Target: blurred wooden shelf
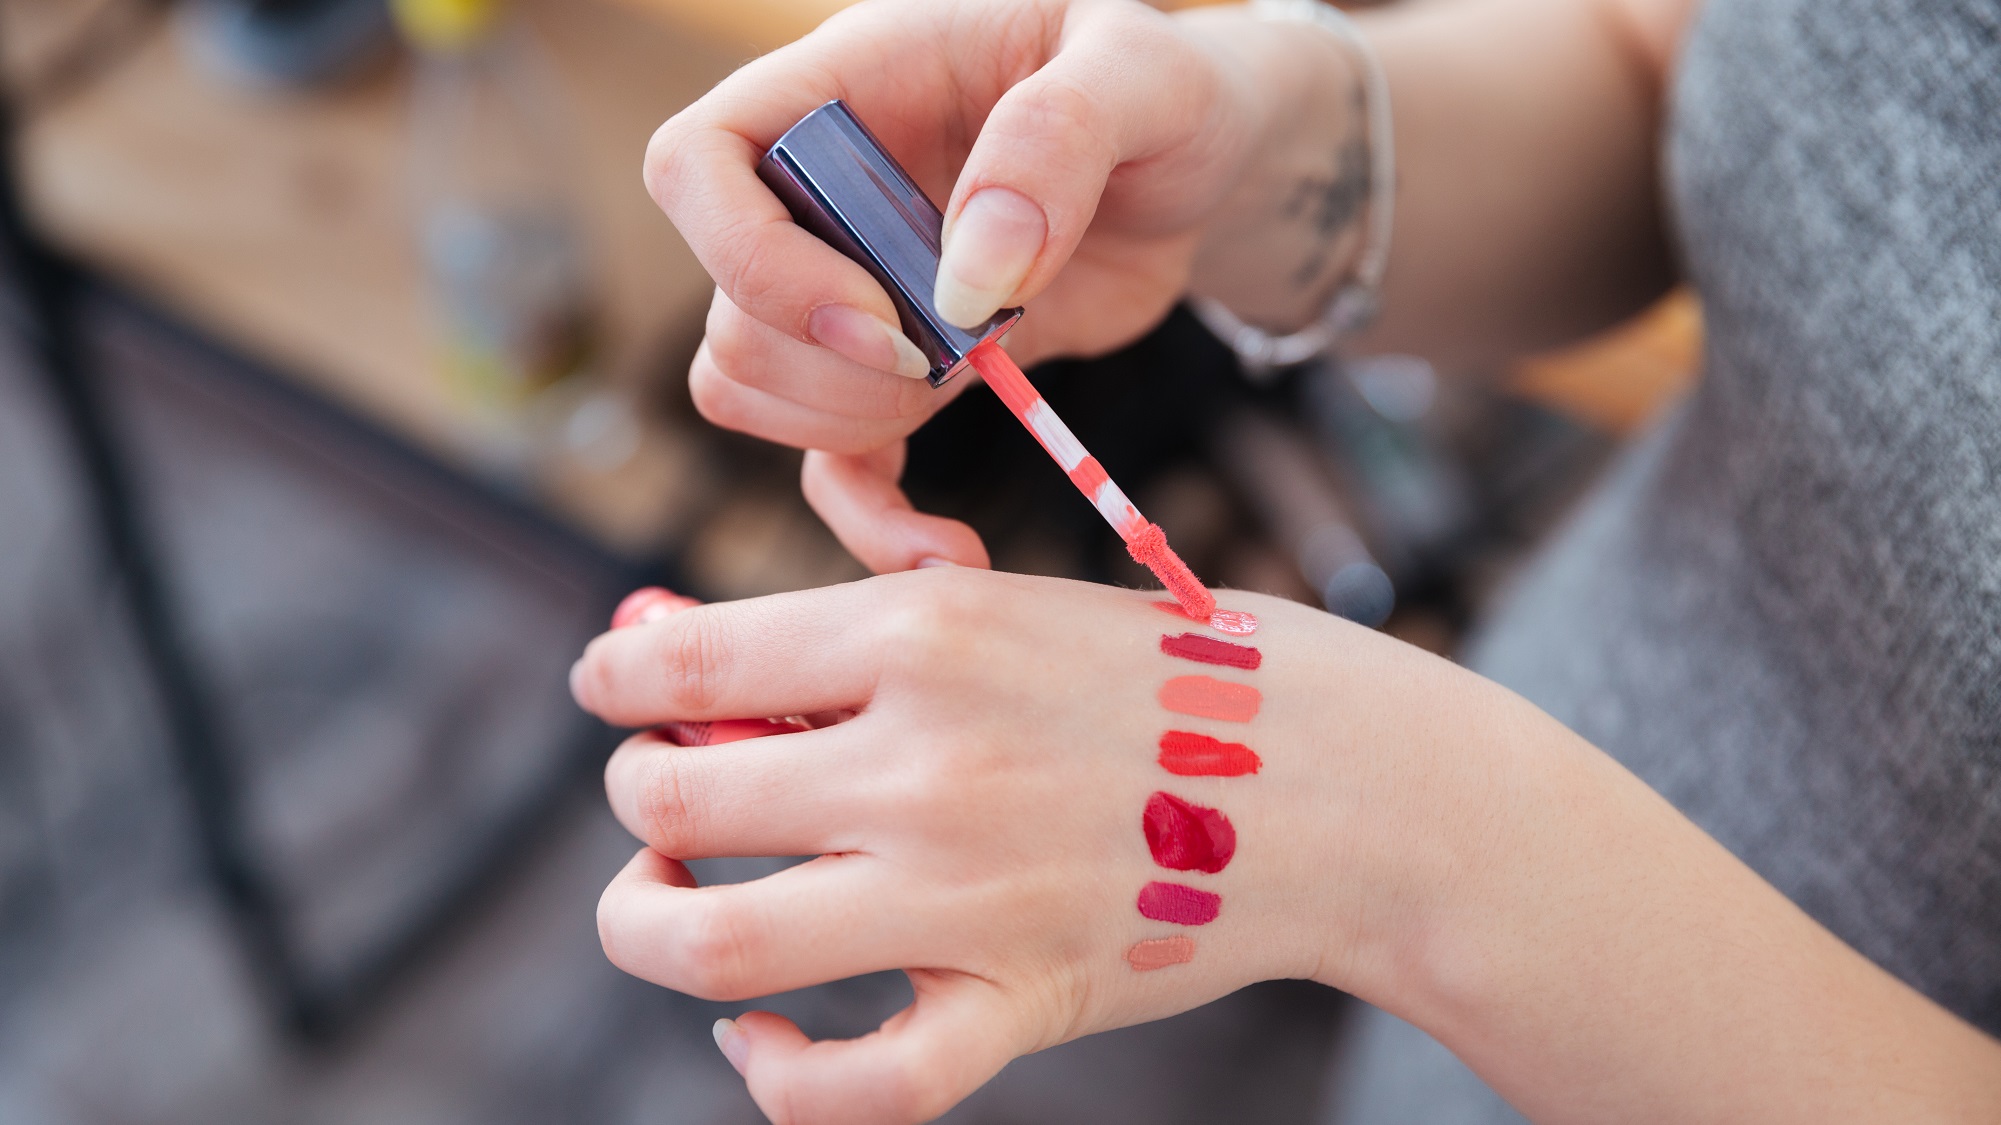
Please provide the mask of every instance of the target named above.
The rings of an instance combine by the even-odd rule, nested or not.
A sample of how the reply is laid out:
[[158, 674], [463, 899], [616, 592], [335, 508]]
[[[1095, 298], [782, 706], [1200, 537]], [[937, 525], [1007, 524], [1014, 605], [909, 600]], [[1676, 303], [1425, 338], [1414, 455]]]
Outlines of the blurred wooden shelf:
[[[57, 242], [177, 312], [409, 439], [464, 464], [474, 460], [467, 410], [446, 391], [437, 369], [431, 301], [416, 256], [405, 174], [407, 69], [397, 63], [331, 92], [295, 94], [243, 89], [210, 75], [190, 60], [174, 25], [165, 22], [104, 80], [33, 122], [25, 140], [27, 187], [39, 223]], [[729, 72], [739, 59], [701, 39], [615, 4], [523, 0], [519, 7], [551, 55], [573, 109], [576, 189], [593, 259], [606, 368], [615, 383], [680, 375], [662, 362], [693, 353], [711, 283], [639, 185], [640, 155], [653, 128]], [[693, 469], [685, 442], [656, 431], [633, 460], [610, 474], [570, 465], [544, 473], [532, 488], [552, 509], [613, 546], [644, 550], [669, 529], [686, 503]], [[11, 25], [66, 8], [59, 0], [34, 0], [7, 14]]]
[[1569, 347], [1518, 363], [1508, 384], [1512, 391], [1617, 436], [1629, 436], [1692, 388], [1699, 376], [1703, 335], [1700, 305], [1692, 291], [1680, 288], [1628, 322]]

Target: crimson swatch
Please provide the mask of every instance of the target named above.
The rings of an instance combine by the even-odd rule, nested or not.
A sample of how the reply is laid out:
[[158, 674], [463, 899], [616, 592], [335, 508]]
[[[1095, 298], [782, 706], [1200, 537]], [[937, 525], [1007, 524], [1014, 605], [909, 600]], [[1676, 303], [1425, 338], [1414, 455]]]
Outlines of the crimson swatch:
[[1259, 772], [1262, 764], [1258, 755], [1244, 744], [1222, 741], [1212, 737], [1192, 732], [1169, 730], [1162, 735], [1159, 742], [1159, 764], [1171, 773], [1183, 776], [1242, 776]]
[[1177, 636], [1163, 635], [1160, 641], [1160, 650], [1168, 655], [1202, 663], [1225, 666], [1247, 670], [1257, 669], [1261, 664], [1261, 652], [1256, 648], [1239, 645], [1192, 633], [1185, 633]]
[[1219, 895], [1183, 885], [1156, 881], [1146, 884], [1139, 894], [1137, 904], [1139, 912], [1148, 919], [1186, 925], [1202, 925], [1212, 921], [1219, 915], [1221, 899]]
[[1143, 814], [1143, 830], [1151, 853], [1156, 863], [1165, 868], [1216, 873], [1222, 871], [1233, 856], [1236, 845], [1236, 834], [1229, 820], [1219, 810], [1196, 805], [1166, 792], [1156, 792], [1149, 798]]

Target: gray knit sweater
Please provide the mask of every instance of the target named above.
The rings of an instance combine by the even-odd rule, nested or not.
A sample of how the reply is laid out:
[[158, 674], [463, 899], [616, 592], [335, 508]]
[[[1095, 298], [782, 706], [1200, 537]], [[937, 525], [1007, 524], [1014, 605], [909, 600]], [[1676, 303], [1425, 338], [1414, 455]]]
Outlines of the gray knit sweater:
[[[1989, 1033], [2001, 1033], [2001, 0], [1710, 0], [1683, 54], [1668, 135], [1668, 184], [1688, 273], [1702, 296], [1709, 332], [1704, 381], [1690, 402], [1631, 454], [1520, 582], [1469, 654], [1473, 667], [1520, 692], [1620, 760], [1851, 946]], [[1355, 1028], [1335, 1073], [1332, 1116], [1347, 1125], [1487, 1123], [1520, 1119], [1423, 1034], [1372, 1011]]]

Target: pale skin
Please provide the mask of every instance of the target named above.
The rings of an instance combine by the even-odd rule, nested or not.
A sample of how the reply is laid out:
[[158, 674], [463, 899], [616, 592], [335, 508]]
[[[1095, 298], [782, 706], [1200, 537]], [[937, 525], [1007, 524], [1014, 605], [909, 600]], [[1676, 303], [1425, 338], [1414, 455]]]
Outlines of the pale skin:
[[[1990, 1121], [2001, 1117], [2001, 1046], [1848, 949], [1611, 759], [1514, 695], [1458, 667], [1302, 606], [1226, 591], [1221, 604], [1259, 614], [1264, 710], [1241, 733], [1266, 763], [1252, 778], [1168, 778], [1152, 757], [1167, 718], [1152, 692], [1186, 667], [1156, 645], [1176, 623], [1136, 592], [992, 573], [970, 528], [911, 510], [897, 486], [902, 439], [970, 380], [936, 391], [911, 378], [887, 299], [865, 273], [795, 228], [750, 173], [764, 146], [820, 101], [843, 96], [947, 209], [947, 273], [939, 307], [965, 318], [1024, 301], [1030, 313], [1008, 344], [1020, 360], [1102, 352], [1135, 338], [1192, 289], [1276, 328], [1299, 323], [1354, 249], [1339, 156], [1355, 130], [1351, 64], [1334, 36], [1221, 10], [1166, 17], [1122, 1], [883, 2], [845, 12], [806, 40], [752, 63], [660, 130], [647, 157], [647, 184], [721, 286], [691, 379], [698, 406], [716, 422], [807, 449], [805, 492], [847, 546], [882, 576], [849, 586], [668, 613], [593, 641], [572, 678], [579, 702], [615, 724], [854, 711], [822, 729], [694, 750], [634, 738], [606, 774], [612, 807], [646, 846], [605, 893], [599, 924], [611, 959], [644, 979], [717, 1000], [739, 1000], [878, 969], [909, 970], [918, 1000], [873, 1036], [814, 1044], [780, 1016], [753, 1012], [722, 1028], [722, 1046], [764, 1112], [783, 1125], [922, 1122], [955, 1104], [1014, 1057], [1093, 1032], [1177, 1013], [1262, 978], [1305, 977], [1354, 993], [1425, 1028], [1535, 1121]], [[1670, 279], [1656, 184], [1656, 125], [1690, 4], [1682, 0], [1440, 0], [1364, 21], [1395, 90], [1400, 157], [1397, 244], [1376, 343], [1462, 365], [1573, 337], [1642, 304]], [[1225, 897], [1189, 964], [1138, 974], [1121, 957], [1131, 943], [1172, 931], [1134, 911], [1134, 890], [1158, 875], [1139, 831], [1139, 809], [1156, 788], [1225, 810], [1239, 832], [1238, 857], [1205, 884]], [[749, 885], [695, 889], [680, 859], [779, 853], [824, 857]]]

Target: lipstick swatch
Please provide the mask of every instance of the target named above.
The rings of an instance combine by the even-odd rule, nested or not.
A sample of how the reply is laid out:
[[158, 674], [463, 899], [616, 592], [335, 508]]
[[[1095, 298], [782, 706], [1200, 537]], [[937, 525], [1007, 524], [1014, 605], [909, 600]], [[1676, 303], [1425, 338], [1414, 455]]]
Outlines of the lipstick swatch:
[[1257, 716], [1261, 703], [1261, 695], [1258, 690], [1248, 685], [1219, 680], [1209, 676], [1194, 675], [1171, 678], [1163, 685], [1158, 694], [1158, 700], [1165, 709], [1179, 713], [1222, 721], [1247, 722]]
[[1193, 959], [1195, 948], [1194, 939], [1184, 936], [1176, 936], [1167, 938], [1142, 940], [1129, 948], [1124, 957], [1136, 971], [1150, 971], [1188, 962]]
[[1143, 813], [1143, 830], [1150, 851], [1157, 865], [1175, 870], [1215, 873], [1222, 871], [1234, 854], [1237, 836], [1230, 821], [1219, 810], [1196, 805], [1166, 792], [1156, 792], [1149, 799]]
[[1261, 665], [1262, 657], [1258, 649], [1231, 643], [1191, 633], [1185, 633], [1177, 636], [1163, 635], [1160, 640], [1160, 648], [1164, 654], [1201, 663], [1225, 666], [1247, 670], [1255, 670]]
[[1258, 773], [1262, 764], [1257, 754], [1244, 744], [1223, 741], [1198, 733], [1169, 730], [1162, 735], [1159, 742], [1159, 764], [1169, 772], [1182, 776], [1210, 776], [1231, 777]]
[[675, 721], [662, 725], [653, 732], [674, 744], [685, 747], [697, 747], [722, 744], [776, 734], [795, 733], [812, 729], [809, 724], [794, 718], [760, 719], [731, 719], [708, 721]]
[[1185, 925], [1203, 925], [1212, 921], [1219, 915], [1221, 899], [1219, 895], [1183, 885], [1156, 881], [1147, 883], [1139, 893], [1137, 904], [1139, 912], [1148, 919]]
[[1189, 615], [1179, 603], [1170, 601], [1154, 601], [1149, 603], [1163, 611], [1204, 624], [1226, 634], [1240, 636], [1249, 636], [1256, 632], [1259, 624], [1257, 618], [1250, 612], [1218, 609], [1212, 612], [1206, 619]]

